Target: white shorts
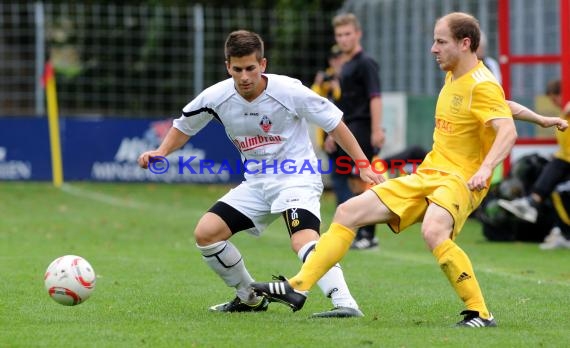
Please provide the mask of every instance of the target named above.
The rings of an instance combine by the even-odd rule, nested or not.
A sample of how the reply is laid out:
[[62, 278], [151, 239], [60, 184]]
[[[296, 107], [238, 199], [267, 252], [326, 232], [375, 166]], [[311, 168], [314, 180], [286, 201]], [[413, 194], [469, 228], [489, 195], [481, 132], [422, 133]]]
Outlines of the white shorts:
[[263, 230], [285, 211], [291, 208], [299, 208], [304, 209], [312, 213], [320, 220], [320, 199], [323, 189], [322, 181], [309, 180], [304, 181], [294, 180], [267, 180], [245, 181], [236, 187], [232, 189], [218, 200], [231, 206], [249, 218], [253, 222], [255, 227], [247, 230], [246, 231], [254, 235], [259, 236]]

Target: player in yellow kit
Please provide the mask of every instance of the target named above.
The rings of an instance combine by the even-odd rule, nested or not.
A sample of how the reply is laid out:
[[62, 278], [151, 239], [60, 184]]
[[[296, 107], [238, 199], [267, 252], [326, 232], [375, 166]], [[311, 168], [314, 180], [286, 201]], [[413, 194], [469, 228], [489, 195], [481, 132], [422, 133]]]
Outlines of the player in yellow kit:
[[[307, 292], [324, 273], [346, 254], [355, 236], [355, 230], [360, 226], [386, 222], [394, 232], [398, 233], [414, 223], [422, 222], [421, 231], [424, 239], [443, 272], [458, 295], [464, 302], [466, 309], [460, 314], [465, 316], [457, 325], [467, 327], [491, 327], [497, 325], [486, 305], [469, 257], [454, 241], [469, 215], [480, 203], [487, 193], [493, 168], [509, 154], [517, 136], [511, 110], [500, 85], [489, 70], [477, 59], [476, 52], [480, 38], [479, 22], [469, 14], [455, 12], [447, 15], [437, 20], [434, 31], [434, 40], [431, 51], [441, 69], [447, 72], [444, 85], [438, 99], [435, 112], [434, 144], [432, 149], [414, 174], [386, 181], [339, 206], [329, 229], [320, 239], [313, 254], [303, 266], [298, 274], [288, 280], [281, 276], [278, 281], [250, 284], [256, 293], [265, 295], [273, 300], [288, 304], [294, 311], [303, 307]], [[537, 120], [528, 115], [529, 109], [523, 108], [524, 119]]]

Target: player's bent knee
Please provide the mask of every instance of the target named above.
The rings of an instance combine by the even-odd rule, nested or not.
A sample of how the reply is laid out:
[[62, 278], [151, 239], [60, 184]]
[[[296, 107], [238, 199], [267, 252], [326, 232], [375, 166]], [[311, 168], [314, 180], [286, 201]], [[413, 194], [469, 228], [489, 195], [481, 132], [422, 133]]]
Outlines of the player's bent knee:
[[334, 218], [334, 222], [341, 224], [345, 226], [350, 227], [356, 223], [355, 218], [355, 213], [351, 204], [348, 200], [347, 202], [341, 203], [337, 208], [335, 212]]
[[210, 216], [213, 214], [206, 214], [201, 218], [196, 227], [194, 231], [194, 237], [197, 245], [204, 246], [209, 245], [220, 241], [229, 239], [232, 234], [228, 227], [221, 219]]
[[421, 230], [422, 236], [428, 247], [432, 250], [444, 241], [451, 235], [451, 231], [446, 227], [440, 224], [427, 221], [422, 222]]

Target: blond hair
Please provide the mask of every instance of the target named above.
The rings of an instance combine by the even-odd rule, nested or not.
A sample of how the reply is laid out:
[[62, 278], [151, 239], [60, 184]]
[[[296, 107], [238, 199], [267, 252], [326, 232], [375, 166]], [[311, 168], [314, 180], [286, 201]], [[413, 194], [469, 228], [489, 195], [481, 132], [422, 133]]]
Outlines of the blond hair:
[[333, 18], [332, 23], [333, 28], [335, 28], [339, 26], [349, 25], [353, 25], [355, 29], [360, 30], [361, 26], [359, 21], [357, 17], [352, 13], [343, 13], [338, 15], [337, 15]]

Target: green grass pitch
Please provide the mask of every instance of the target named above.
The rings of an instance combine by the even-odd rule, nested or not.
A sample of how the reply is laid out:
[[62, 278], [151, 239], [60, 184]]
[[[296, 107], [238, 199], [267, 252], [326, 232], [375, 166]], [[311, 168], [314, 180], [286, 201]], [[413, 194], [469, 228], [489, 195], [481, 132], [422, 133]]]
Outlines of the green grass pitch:
[[[384, 226], [378, 226], [381, 248], [375, 251], [351, 251], [342, 262], [346, 278], [365, 315], [358, 319], [307, 319], [312, 312], [328, 309], [331, 305], [318, 288], [313, 289], [303, 310], [293, 313], [282, 304], [273, 303], [265, 313], [221, 314], [207, 312], [208, 306], [232, 299], [234, 294], [203, 262], [194, 244], [192, 233], [197, 220], [210, 205], [228, 189], [223, 186], [73, 183], [60, 191], [45, 183], [1, 182], [0, 190], [0, 347], [382, 347], [567, 347], [570, 343], [570, 250], [541, 252], [535, 244], [485, 242], [478, 222], [468, 221], [457, 242], [470, 256], [487, 301], [500, 326], [495, 329], [451, 329], [463, 307], [423, 243], [417, 225], [396, 237]], [[269, 280], [272, 274], [294, 275], [301, 264], [290, 248], [287, 233], [282, 221], [278, 220], [259, 238], [240, 233], [232, 239], [239, 248], [252, 275], [258, 280]], [[88, 301], [76, 307], [66, 307], [51, 301], [43, 286], [43, 272], [53, 259], [64, 254], [80, 254], [91, 263], [98, 275], [96, 289]], [[323, 229], [329, 225], [334, 209], [333, 197], [327, 193], [323, 199]]]

